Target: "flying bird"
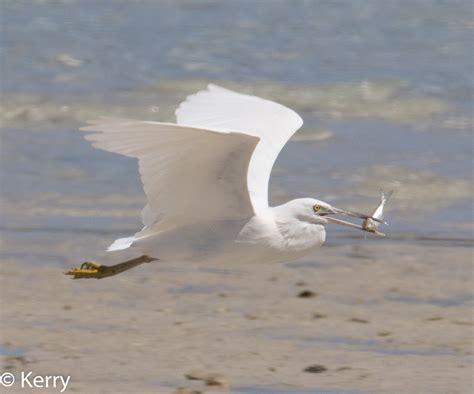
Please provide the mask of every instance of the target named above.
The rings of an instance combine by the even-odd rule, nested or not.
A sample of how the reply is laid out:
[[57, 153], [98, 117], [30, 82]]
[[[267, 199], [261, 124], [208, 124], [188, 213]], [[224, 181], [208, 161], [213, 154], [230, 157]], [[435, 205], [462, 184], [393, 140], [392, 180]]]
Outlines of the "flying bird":
[[88, 122], [88, 126], [80, 129], [88, 133], [85, 138], [96, 148], [136, 158], [147, 201], [142, 213], [143, 228], [132, 236], [118, 239], [107, 249], [112, 252], [129, 249], [140, 257], [110, 266], [101, 265], [91, 260], [65, 273], [75, 278], [105, 278], [127, 270], [143, 263], [156, 260], [219, 263], [230, 261], [242, 263], [271, 262], [286, 262], [302, 257], [323, 244], [326, 238], [325, 225], [333, 223], [372, 232], [369, 228], [339, 219], [334, 215], [344, 215], [384, 223], [381, 219], [335, 207], [325, 202], [312, 198], [299, 198], [271, 208], [268, 201], [268, 188], [271, 170], [280, 151], [290, 138], [303, 124], [301, 117], [294, 111], [278, 103], [254, 96], [239, 93], [211, 84], [207, 88], [188, 97], [176, 110], [176, 124], [128, 119], [102, 118]]

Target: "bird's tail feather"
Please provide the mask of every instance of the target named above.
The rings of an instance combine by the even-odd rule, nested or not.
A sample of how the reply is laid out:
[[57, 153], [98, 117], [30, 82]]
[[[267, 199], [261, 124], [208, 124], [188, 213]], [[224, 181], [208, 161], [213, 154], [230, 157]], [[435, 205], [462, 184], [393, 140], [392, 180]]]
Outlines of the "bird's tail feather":
[[113, 251], [123, 250], [129, 248], [135, 240], [134, 236], [130, 237], [122, 238], [116, 240], [109, 246], [107, 250], [108, 252]]

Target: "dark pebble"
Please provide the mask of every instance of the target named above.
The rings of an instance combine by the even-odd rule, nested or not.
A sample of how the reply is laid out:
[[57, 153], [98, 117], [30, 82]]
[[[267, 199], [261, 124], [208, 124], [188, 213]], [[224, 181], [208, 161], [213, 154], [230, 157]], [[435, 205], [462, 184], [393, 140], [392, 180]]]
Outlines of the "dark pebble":
[[348, 366], [342, 366], [344, 367], [340, 367], [335, 370], [339, 372], [342, 371], [351, 370], [352, 368]]
[[315, 364], [310, 366], [309, 366], [304, 369], [304, 372], [313, 373], [319, 373], [327, 371], [327, 368], [321, 365]]
[[376, 335], [384, 337], [387, 336], [391, 335], [392, 334], [388, 331], [380, 331], [376, 333], [378, 334]]
[[298, 295], [299, 298], [312, 298], [317, 296], [317, 293], [314, 292], [309, 290], [302, 290]]
[[364, 319], [356, 318], [353, 318], [349, 319], [350, 322], [363, 323], [366, 324], [364, 323], [369, 323], [369, 321]]

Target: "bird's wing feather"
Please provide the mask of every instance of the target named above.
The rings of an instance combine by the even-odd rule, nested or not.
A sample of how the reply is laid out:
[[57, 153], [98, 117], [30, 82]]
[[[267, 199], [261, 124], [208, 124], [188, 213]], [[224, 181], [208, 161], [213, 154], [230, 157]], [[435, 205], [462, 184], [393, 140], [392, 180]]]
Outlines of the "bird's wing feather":
[[272, 167], [280, 151], [293, 134], [300, 128], [303, 122], [300, 116], [292, 110], [280, 104], [254, 96], [241, 94], [215, 85], [209, 85], [207, 89], [190, 96], [180, 105], [176, 112], [177, 124], [208, 128], [221, 131], [236, 130], [261, 138], [250, 160], [248, 176], [248, 187], [254, 211], [257, 212], [268, 207], [268, 185]]
[[138, 158], [139, 170], [148, 202], [142, 213], [142, 217], [145, 229], [159, 222], [173, 225], [203, 221], [248, 218], [254, 214], [247, 187], [247, 175], [250, 158], [259, 138], [236, 132], [216, 132], [202, 128], [182, 126], [174, 124], [121, 119], [102, 118], [91, 122], [81, 130], [92, 132], [85, 137], [97, 148], [131, 157]]

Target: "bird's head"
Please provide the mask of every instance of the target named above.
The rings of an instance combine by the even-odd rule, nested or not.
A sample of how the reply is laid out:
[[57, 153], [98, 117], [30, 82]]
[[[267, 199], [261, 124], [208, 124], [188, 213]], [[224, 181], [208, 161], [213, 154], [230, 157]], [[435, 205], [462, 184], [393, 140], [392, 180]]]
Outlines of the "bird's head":
[[323, 201], [311, 198], [302, 198], [300, 199], [296, 199], [280, 206], [282, 208], [280, 212], [301, 221], [324, 225], [330, 223], [334, 223], [362, 230], [366, 230], [362, 226], [333, 217], [336, 215], [344, 215], [364, 219], [371, 219], [377, 222], [387, 224], [379, 219], [371, 217], [371, 216], [335, 207]]

